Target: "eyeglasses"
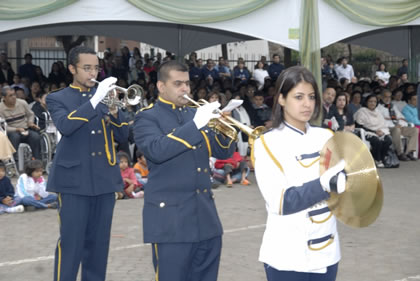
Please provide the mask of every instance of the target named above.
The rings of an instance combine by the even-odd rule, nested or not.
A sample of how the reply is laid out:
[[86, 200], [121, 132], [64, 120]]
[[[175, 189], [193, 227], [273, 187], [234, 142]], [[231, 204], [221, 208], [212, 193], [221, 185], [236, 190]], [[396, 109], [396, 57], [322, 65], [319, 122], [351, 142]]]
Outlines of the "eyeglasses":
[[97, 72], [100, 71], [100, 67], [98, 66], [92, 66], [94, 67], [88, 65], [81, 67], [78, 66], [76, 67], [82, 69], [87, 73]]

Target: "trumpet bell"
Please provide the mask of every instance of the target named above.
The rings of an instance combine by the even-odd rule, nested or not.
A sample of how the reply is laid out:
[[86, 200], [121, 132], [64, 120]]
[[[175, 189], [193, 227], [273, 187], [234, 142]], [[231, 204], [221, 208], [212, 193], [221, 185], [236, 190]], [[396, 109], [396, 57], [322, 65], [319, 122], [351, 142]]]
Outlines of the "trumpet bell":
[[126, 91], [126, 100], [129, 105], [136, 105], [140, 103], [141, 102], [144, 95], [144, 91], [142, 87], [138, 85], [134, 84], [134, 85], [129, 86]]

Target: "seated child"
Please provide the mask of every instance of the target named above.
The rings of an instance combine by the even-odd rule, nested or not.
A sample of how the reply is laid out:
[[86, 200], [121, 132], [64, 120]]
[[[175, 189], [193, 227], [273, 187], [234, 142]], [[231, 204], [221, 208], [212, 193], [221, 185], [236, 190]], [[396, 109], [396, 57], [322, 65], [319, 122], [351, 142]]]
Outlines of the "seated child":
[[24, 207], [21, 205], [20, 198], [16, 197], [15, 194], [14, 188], [9, 179], [6, 175], [6, 168], [3, 162], [0, 161], [0, 214], [5, 213], [19, 213], [24, 211]]
[[233, 183], [239, 181], [243, 185], [249, 185], [250, 183], [247, 178], [249, 172], [249, 168], [247, 167], [247, 163], [242, 156], [238, 152], [234, 152], [231, 158], [226, 159], [222, 160], [217, 159], [215, 163], [214, 178], [219, 179], [221, 175], [222, 179], [226, 178], [226, 183], [227, 187], [232, 187]]
[[147, 165], [146, 159], [141, 151], [137, 150], [136, 154], [137, 162], [134, 166], [134, 169], [136, 177], [139, 183], [143, 184], [144, 186], [147, 182], [147, 177], [149, 173]]
[[38, 209], [43, 209], [50, 208], [54, 209], [57, 208], [57, 195], [46, 191], [46, 182], [43, 176], [43, 163], [39, 160], [31, 160], [26, 164], [25, 171], [19, 178], [16, 187], [17, 196], [21, 198], [23, 205], [29, 209], [33, 208]]
[[252, 100], [252, 108], [250, 116], [251, 121], [251, 125], [255, 127], [261, 126], [265, 126], [268, 128], [272, 125], [270, 120], [271, 116], [271, 109], [265, 104], [264, 103], [264, 96], [262, 92], [258, 91], [254, 96]]
[[135, 174], [134, 169], [130, 167], [130, 157], [124, 152], [119, 152], [117, 155], [119, 159], [119, 163], [121, 174], [124, 184], [124, 188], [123, 192], [119, 195], [119, 199], [136, 198], [140, 198], [144, 196], [144, 192], [140, 189], [141, 185], [137, 180]]

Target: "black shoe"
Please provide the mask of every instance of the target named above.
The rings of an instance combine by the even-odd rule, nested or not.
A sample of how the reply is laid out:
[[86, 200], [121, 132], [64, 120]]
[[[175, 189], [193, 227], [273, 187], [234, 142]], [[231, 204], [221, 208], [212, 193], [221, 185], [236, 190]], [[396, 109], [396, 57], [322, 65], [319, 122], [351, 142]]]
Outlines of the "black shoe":
[[415, 161], [416, 161], [419, 159], [412, 154], [414, 153], [410, 153], [408, 154], [407, 155], [407, 156], [410, 160]]
[[410, 159], [404, 154], [400, 154], [399, 156], [398, 154], [398, 159], [401, 161], [409, 161]]

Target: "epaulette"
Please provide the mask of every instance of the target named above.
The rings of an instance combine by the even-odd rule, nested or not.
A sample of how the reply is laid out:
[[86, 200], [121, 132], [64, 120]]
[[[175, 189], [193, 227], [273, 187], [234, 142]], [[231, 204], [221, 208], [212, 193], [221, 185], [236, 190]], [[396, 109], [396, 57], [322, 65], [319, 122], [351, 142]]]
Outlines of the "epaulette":
[[152, 102], [151, 104], [146, 107], [144, 107], [140, 109], [136, 112], [136, 114], [145, 110], [151, 109], [154, 105]]

